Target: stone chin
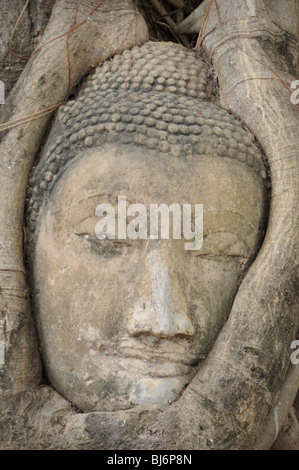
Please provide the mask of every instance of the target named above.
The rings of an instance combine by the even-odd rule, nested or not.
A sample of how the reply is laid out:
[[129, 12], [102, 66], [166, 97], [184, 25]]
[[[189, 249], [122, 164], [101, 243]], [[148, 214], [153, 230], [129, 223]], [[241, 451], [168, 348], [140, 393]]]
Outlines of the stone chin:
[[110, 383], [106, 382], [106, 387], [112, 391], [109, 397], [98, 402], [96, 409], [102, 409], [106, 411], [114, 411], [124, 409], [128, 409], [140, 405], [155, 404], [160, 406], [168, 403], [178, 398], [197, 372], [198, 367], [194, 366], [187, 366], [181, 363], [161, 362], [152, 363], [145, 359], [126, 358], [117, 357], [119, 368]]
[[138, 380], [135, 388], [129, 397], [129, 401], [135, 405], [152, 404], [156, 403], [160, 404], [164, 404], [177, 398], [183, 390], [190, 382], [190, 375], [183, 378], [176, 377], [170, 378], [155, 378], [145, 377]]

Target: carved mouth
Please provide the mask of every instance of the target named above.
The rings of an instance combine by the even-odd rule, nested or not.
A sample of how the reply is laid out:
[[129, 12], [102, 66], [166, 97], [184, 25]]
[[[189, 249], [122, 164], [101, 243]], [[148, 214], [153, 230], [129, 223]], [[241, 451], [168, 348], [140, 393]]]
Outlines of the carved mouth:
[[190, 380], [198, 370], [199, 364], [206, 357], [193, 354], [186, 348], [191, 344], [187, 344], [185, 339], [181, 339], [177, 341], [173, 340], [158, 339], [153, 337], [143, 338], [144, 342], [140, 339], [127, 337], [117, 347], [116, 343], [111, 349], [111, 344], [101, 344], [99, 351], [106, 356], [117, 360], [117, 364], [132, 375], [153, 377], [157, 378], [186, 377]]
[[196, 372], [198, 364], [200, 360], [188, 351], [187, 352], [185, 347], [178, 344], [171, 345], [168, 343], [162, 342], [154, 350], [153, 346], [149, 346], [143, 343], [138, 344], [136, 340], [126, 340], [121, 344], [120, 353], [125, 358], [121, 361], [121, 365], [127, 370], [133, 367], [136, 372], [144, 375], [148, 375], [154, 377], [174, 377], [192, 374]]
[[193, 376], [196, 372], [197, 368], [192, 366], [187, 366], [183, 364], [171, 362], [152, 362], [144, 359], [140, 359], [132, 356], [127, 356], [120, 360], [119, 365], [120, 363], [121, 367], [131, 373], [138, 375], [146, 376], [154, 378], [176, 378], [185, 376], [186, 377]]

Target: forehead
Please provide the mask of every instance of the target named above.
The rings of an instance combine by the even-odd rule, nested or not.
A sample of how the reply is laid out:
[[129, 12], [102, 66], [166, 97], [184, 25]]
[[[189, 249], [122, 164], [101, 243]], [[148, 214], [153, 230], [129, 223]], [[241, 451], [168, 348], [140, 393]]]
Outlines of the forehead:
[[126, 196], [128, 203], [139, 203], [147, 206], [151, 204], [204, 204], [205, 226], [206, 231], [229, 230], [244, 236], [243, 232], [255, 237], [260, 225], [264, 210], [264, 191], [262, 182], [255, 172], [239, 161], [230, 158], [205, 156], [179, 157], [164, 156], [146, 151], [127, 148], [123, 150], [116, 147], [109, 146], [105, 148], [88, 150], [67, 167], [57, 181], [51, 193], [48, 207], [54, 216], [67, 224], [74, 225], [84, 217], [92, 217], [98, 204], [107, 203], [117, 206], [118, 196]]
[[207, 155], [179, 157], [165, 156], [147, 150], [128, 148], [123, 149], [111, 146], [107, 146], [101, 149], [91, 149], [84, 152], [64, 170], [51, 193], [51, 198], [63, 197], [66, 204], [78, 203], [83, 199], [103, 194], [109, 196], [116, 196], [125, 191], [129, 191], [131, 195], [146, 199], [138, 202], [148, 203], [152, 197], [170, 197], [173, 203], [176, 198], [182, 200], [200, 196], [205, 199], [209, 199], [213, 193], [220, 199], [227, 194], [228, 198], [233, 199], [236, 191], [242, 199], [242, 194], [246, 194], [250, 204], [251, 197], [256, 189], [262, 188], [262, 183], [257, 175], [246, 165], [234, 159], [222, 157], [211, 157]]

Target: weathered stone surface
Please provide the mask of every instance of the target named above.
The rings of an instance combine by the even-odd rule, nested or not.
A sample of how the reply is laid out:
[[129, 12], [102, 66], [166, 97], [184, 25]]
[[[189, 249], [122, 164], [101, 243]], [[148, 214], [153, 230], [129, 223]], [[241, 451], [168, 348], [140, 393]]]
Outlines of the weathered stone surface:
[[[165, 404], [169, 400], [177, 399], [199, 370], [200, 363], [206, 358], [227, 318], [240, 283], [259, 246], [265, 225], [266, 211], [266, 192], [261, 174], [265, 177], [261, 155], [251, 136], [234, 117], [209, 102], [201, 102], [206, 84], [206, 67], [193, 53], [173, 44], [148, 43], [123, 54], [97, 70], [91, 83], [78, 98], [60, 110], [32, 180], [28, 214], [30, 228], [35, 231], [31, 259], [35, 311], [46, 373], [51, 384], [67, 398], [85, 412], [123, 410], [150, 403]], [[96, 234], [96, 207], [102, 203], [115, 204], [119, 195], [126, 196], [130, 203], [140, 203], [148, 207], [153, 203], [204, 204], [204, 242], [201, 251], [190, 253], [179, 240], [147, 240], [116, 242], [112, 240], [99, 240]], [[201, 77], [197, 89], [188, 90], [188, 68]], [[158, 85], [166, 80], [171, 69], [171, 86], [160, 89]], [[185, 87], [174, 87], [185, 78]]]

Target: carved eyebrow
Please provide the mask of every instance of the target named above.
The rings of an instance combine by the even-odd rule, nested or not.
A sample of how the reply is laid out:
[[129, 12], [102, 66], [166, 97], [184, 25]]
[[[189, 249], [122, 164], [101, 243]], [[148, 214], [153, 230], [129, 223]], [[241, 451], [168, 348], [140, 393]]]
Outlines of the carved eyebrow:
[[[85, 220], [95, 218], [95, 210], [98, 205], [104, 202], [109, 202], [115, 210], [116, 216], [118, 212], [117, 210], [118, 208], [117, 203], [119, 194], [118, 194], [105, 191], [103, 192], [88, 196], [88, 197], [73, 201], [66, 209], [66, 215], [69, 219], [73, 227], [74, 227]], [[86, 207], [83, 218], [76, 220], [76, 212], [85, 204], [85, 208]], [[127, 206], [131, 205], [136, 203], [126, 197]], [[90, 201], [94, 200], [93, 199], [97, 200], [96, 204], [92, 205]]]
[[227, 212], [229, 213], [233, 213], [231, 214], [236, 215], [242, 219], [243, 219], [245, 224], [248, 224], [249, 227], [253, 233], [257, 233], [258, 228], [257, 230], [254, 226], [254, 225], [251, 220], [244, 216], [245, 215], [238, 210], [231, 210]]
[[72, 204], [69, 205], [67, 209], [68, 211], [71, 210], [74, 205], [79, 205], [91, 199], [93, 199], [97, 197], [107, 197], [108, 195], [108, 193], [104, 192], [102, 193], [98, 193], [87, 197], [79, 200], [75, 200]]
[[82, 219], [78, 221], [75, 221], [77, 222], [72, 225], [75, 226], [90, 218], [91, 218], [91, 216], [87, 216]]
[[[73, 227], [74, 226], [83, 221], [94, 216], [95, 207], [99, 204], [92, 205], [90, 201], [96, 199], [103, 198], [103, 200], [107, 200], [112, 195], [106, 192], [102, 192], [74, 201], [66, 207], [66, 214], [72, 222]], [[85, 213], [85, 217], [80, 220], [72, 220], [76, 218], [76, 213], [84, 204], [86, 208]], [[86, 215], [87, 211], [90, 212], [88, 215]]]
[[[250, 253], [250, 249], [244, 238], [238, 234], [228, 231], [224, 232], [214, 231], [214, 232], [204, 235], [202, 248], [198, 252], [193, 254], [193, 256], [210, 257], [217, 257], [222, 255], [229, 256], [238, 257], [242, 258], [247, 259]], [[235, 238], [235, 240], [227, 240], [221, 248], [220, 244], [224, 241], [222, 240], [213, 239], [209, 241], [209, 237], [220, 235], [233, 235]], [[230, 251], [234, 246], [236, 250], [233, 254]]]

